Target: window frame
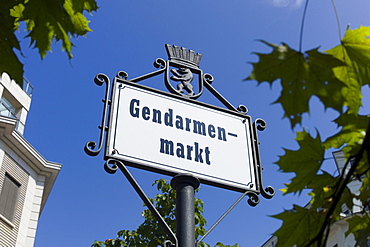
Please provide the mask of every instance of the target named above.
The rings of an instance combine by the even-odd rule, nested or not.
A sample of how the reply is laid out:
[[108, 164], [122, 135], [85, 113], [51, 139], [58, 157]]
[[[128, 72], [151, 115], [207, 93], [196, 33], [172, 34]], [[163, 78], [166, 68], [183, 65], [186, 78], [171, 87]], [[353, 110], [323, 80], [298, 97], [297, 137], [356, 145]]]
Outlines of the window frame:
[[0, 194], [0, 214], [9, 221], [13, 222], [18, 202], [20, 193], [20, 190], [21, 184], [9, 174], [5, 172], [5, 174]]

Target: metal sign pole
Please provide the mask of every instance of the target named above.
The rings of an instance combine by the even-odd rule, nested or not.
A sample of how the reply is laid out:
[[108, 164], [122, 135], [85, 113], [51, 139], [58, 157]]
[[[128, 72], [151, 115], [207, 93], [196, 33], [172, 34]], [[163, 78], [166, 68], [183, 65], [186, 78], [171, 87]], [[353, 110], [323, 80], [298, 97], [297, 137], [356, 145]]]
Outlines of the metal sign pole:
[[171, 179], [171, 185], [176, 191], [176, 234], [178, 242], [178, 247], [195, 247], [195, 220], [194, 197], [195, 190], [199, 187], [200, 183], [198, 179], [192, 175], [184, 174], [180, 174]]

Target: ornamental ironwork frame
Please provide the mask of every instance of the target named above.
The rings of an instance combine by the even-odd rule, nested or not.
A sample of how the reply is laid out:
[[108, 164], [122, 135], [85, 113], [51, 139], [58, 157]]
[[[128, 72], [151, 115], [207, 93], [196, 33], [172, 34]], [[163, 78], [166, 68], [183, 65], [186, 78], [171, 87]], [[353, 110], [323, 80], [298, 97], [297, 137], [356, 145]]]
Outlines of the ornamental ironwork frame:
[[[108, 76], [101, 73], [96, 75], [94, 82], [101, 87], [105, 83], [105, 97], [103, 100], [104, 105], [101, 125], [99, 126], [100, 134], [98, 142], [92, 141], [87, 142], [84, 148], [85, 152], [91, 156], [95, 156], [99, 154], [103, 148], [104, 142], [108, 143], [107, 134], [111, 125], [112, 97], [112, 89], [115, 90], [115, 85], [124, 83], [165, 95], [169, 95], [174, 98], [237, 115], [252, 119], [247, 114], [248, 110], [246, 106], [241, 105], [236, 108], [228, 101], [211, 85], [214, 79], [212, 75], [203, 72], [199, 67], [199, 63], [202, 55], [186, 48], [165, 44], [169, 59], [166, 61], [161, 58], [157, 58], [154, 62], [154, 66], [157, 70], [132, 79], [128, 79], [128, 74], [123, 71], [118, 72], [112, 84]], [[196, 247], [245, 196], [250, 197], [247, 201], [250, 206], [256, 206], [260, 201], [258, 195], [261, 194], [265, 199], [270, 199], [274, 196], [275, 192], [274, 188], [270, 186], [264, 187], [262, 179], [262, 167], [259, 149], [258, 131], [263, 131], [266, 127], [266, 122], [258, 117], [249, 127], [252, 138], [253, 159], [255, 163], [256, 184], [251, 189], [237, 190], [243, 193], [236, 201], [220, 218], [196, 244]], [[135, 166], [135, 164], [128, 163], [114, 158], [111, 153], [107, 152], [107, 144], [104, 156], [105, 163], [104, 168], [108, 173], [113, 174], [119, 169], [121, 170], [138, 194], [154, 215], [170, 238], [170, 241], [165, 241], [164, 246], [177, 246], [177, 241], [176, 237], [157, 211], [138, 184], [127, 169], [125, 165]], [[152, 88], [144, 86], [138, 83], [145, 80], [160, 75], [164, 75], [164, 83], [169, 93]], [[221, 108], [195, 100], [202, 95], [205, 88], [225, 106], [225, 108]], [[195, 77], [198, 84], [196, 88], [191, 84]], [[166, 175], [177, 175], [170, 173]], [[161, 173], [166, 174], [163, 170]], [[173, 85], [177, 82], [177, 86]]]

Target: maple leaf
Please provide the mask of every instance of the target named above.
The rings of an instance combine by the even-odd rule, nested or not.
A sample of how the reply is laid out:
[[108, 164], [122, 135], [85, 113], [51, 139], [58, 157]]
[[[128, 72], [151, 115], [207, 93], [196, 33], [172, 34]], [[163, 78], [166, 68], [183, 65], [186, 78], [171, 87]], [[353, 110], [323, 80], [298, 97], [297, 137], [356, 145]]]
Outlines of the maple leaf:
[[343, 105], [346, 100], [344, 94], [343, 96], [343, 91], [347, 86], [334, 75], [333, 69], [346, 65], [344, 63], [330, 55], [319, 52], [318, 49], [313, 49], [306, 52], [307, 56], [307, 62], [310, 68], [309, 73], [309, 81], [312, 86], [312, 96], [317, 96], [323, 104], [325, 108], [331, 108], [339, 112], [342, 112]]
[[[307, 194], [311, 196], [310, 209], [316, 209], [326, 213], [332, 205], [334, 201], [335, 193], [340, 185], [340, 177], [334, 177], [328, 173], [322, 170], [322, 174], [317, 175], [312, 179], [314, 179], [312, 183], [310, 183], [310, 189], [312, 189], [310, 193]], [[349, 189], [347, 188], [340, 197], [339, 202], [337, 205], [341, 205], [345, 204], [349, 208], [353, 208], [353, 197]], [[340, 214], [342, 211], [341, 207], [336, 206], [332, 218], [336, 220], [340, 220]]]
[[329, 206], [324, 204], [328, 204], [327, 200], [333, 196], [335, 188], [335, 184], [336, 186], [338, 182], [338, 179], [333, 177], [328, 173], [324, 171], [321, 175], [316, 175], [314, 179], [314, 183], [310, 183], [312, 191], [308, 194], [311, 196], [310, 206], [313, 208], [326, 208]]
[[84, 15], [84, 11], [91, 12], [97, 10], [96, 0], [33, 0], [31, 1], [3, 1], [0, 11], [0, 33], [1, 37], [0, 42], [0, 56], [8, 58], [0, 62], [0, 73], [7, 72], [20, 86], [23, 82], [23, 65], [19, 60], [15, 50], [20, 50], [19, 41], [14, 34], [14, 31], [18, 29], [20, 22], [26, 22], [28, 33], [25, 38], [30, 38], [30, 45], [38, 49], [41, 58], [45, 58], [47, 51], [51, 51], [51, 46], [53, 42], [62, 41], [62, 50], [66, 51], [69, 58], [72, 58], [72, 49], [73, 45], [70, 38], [84, 35], [91, 30], [88, 26], [89, 23]]
[[[273, 217], [283, 220], [283, 226], [273, 234], [279, 238], [278, 246], [303, 246], [314, 243], [322, 243], [325, 238], [325, 230], [332, 223], [341, 219], [341, 206], [345, 204], [351, 211], [355, 203], [362, 211], [363, 215], [357, 215], [348, 220], [349, 224], [348, 233], [354, 233], [357, 243], [364, 246], [370, 233], [370, 217], [364, 211], [369, 208], [370, 186], [370, 150], [367, 136], [369, 116], [359, 115], [359, 110], [362, 105], [362, 87], [370, 84], [370, 27], [361, 27], [354, 30], [348, 29], [340, 44], [324, 53], [314, 49], [302, 53], [294, 50], [285, 44], [277, 45], [261, 41], [273, 49], [269, 54], [256, 53], [259, 58], [259, 62], [253, 63], [253, 70], [246, 80], [257, 80], [258, 84], [266, 81], [271, 85], [276, 81], [280, 81], [282, 89], [280, 97], [273, 103], [280, 103], [284, 111], [284, 117], [289, 118], [292, 129], [302, 121], [302, 114], [310, 112], [308, 103], [312, 96], [317, 96], [326, 108], [331, 108], [337, 111], [339, 115], [334, 121], [339, 129], [337, 133], [329, 137], [322, 143], [319, 133], [314, 139], [305, 131], [297, 133], [298, 150], [291, 150], [285, 149], [285, 154], [279, 157], [277, 164], [281, 172], [294, 172], [295, 175], [282, 191], [286, 194], [291, 193], [300, 193], [305, 189], [310, 191], [311, 200], [309, 207], [305, 208], [294, 206], [292, 210], [286, 211]], [[348, 163], [347, 172], [335, 177], [324, 171], [320, 171], [324, 158], [324, 152], [333, 148], [342, 150]], [[360, 188], [355, 191], [349, 189], [354, 180]], [[319, 215], [325, 216], [321, 220]], [[351, 163], [353, 156], [355, 161]], [[315, 222], [316, 218], [320, 223]]]
[[273, 44], [263, 41], [261, 41], [273, 49], [270, 54], [255, 53], [259, 58], [259, 62], [253, 63], [253, 72], [244, 80], [257, 80], [258, 84], [265, 81], [271, 84], [276, 80], [280, 79], [282, 90], [280, 97], [273, 103], [280, 103], [284, 110], [284, 117], [289, 118], [292, 128], [301, 123], [302, 119], [302, 113], [309, 113], [309, 101], [313, 96], [317, 96], [324, 104], [326, 108], [330, 107], [340, 112], [345, 100], [342, 94], [342, 90], [345, 85], [334, 76], [333, 68], [344, 65], [344, 63], [331, 55], [318, 52], [318, 49], [313, 49], [303, 53], [293, 50], [286, 44], [279, 45]]
[[296, 176], [291, 180], [291, 182], [284, 191], [285, 194], [292, 193], [301, 193], [303, 189], [306, 189], [309, 184], [313, 182], [318, 171], [324, 159], [324, 154], [325, 150], [322, 145], [321, 140], [318, 133], [315, 139], [308, 133], [306, 131], [296, 132], [296, 139], [299, 145], [300, 146], [298, 150], [291, 150], [285, 149], [285, 154], [279, 158], [279, 160], [275, 163], [279, 166], [279, 170], [283, 172], [294, 172]]
[[[77, 0], [35, 0], [29, 1], [25, 4], [25, 9], [23, 12], [23, 19], [29, 22], [28, 28], [30, 32], [27, 37], [31, 38], [31, 44], [38, 48], [41, 58], [45, 57], [47, 51], [51, 51], [51, 45], [54, 39], [57, 41], [62, 40], [62, 46], [70, 58], [72, 57], [71, 49], [73, 44], [70, 39], [70, 36], [79, 35], [83, 35], [90, 31], [91, 31], [88, 26], [88, 22], [81, 12], [78, 12], [74, 9], [73, 3], [78, 3]], [[79, 0], [83, 2], [75, 6], [80, 8], [78, 9], [81, 11], [81, 4], [86, 1]]]
[[330, 54], [344, 62], [347, 66], [340, 66], [334, 69], [335, 76], [347, 85], [346, 89], [344, 92], [346, 100], [345, 105], [349, 107], [348, 112], [357, 114], [359, 109], [362, 105], [361, 96], [361, 89], [363, 85], [370, 85], [369, 77], [370, 79], [370, 27], [361, 27], [353, 30], [347, 29], [345, 35], [341, 41], [341, 44], [325, 52]]
[[283, 221], [282, 225], [273, 235], [278, 238], [277, 247], [282, 246], [306, 246], [318, 233], [323, 222], [324, 218], [322, 213], [315, 210], [311, 210], [308, 208], [304, 208], [297, 205], [293, 205], [293, 210], [286, 210], [279, 214], [272, 216]]
[[[348, 155], [345, 157], [349, 157], [349, 154], [356, 154], [353, 150], [357, 149], [360, 145], [361, 141], [364, 137], [369, 117], [351, 113], [347, 112], [342, 114], [336, 119], [334, 121], [337, 125], [340, 130], [334, 135], [329, 137], [325, 140], [323, 145], [326, 149], [333, 148], [340, 149], [338, 148], [343, 148], [346, 150], [342, 150]], [[343, 146], [346, 145], [346, 147]]]

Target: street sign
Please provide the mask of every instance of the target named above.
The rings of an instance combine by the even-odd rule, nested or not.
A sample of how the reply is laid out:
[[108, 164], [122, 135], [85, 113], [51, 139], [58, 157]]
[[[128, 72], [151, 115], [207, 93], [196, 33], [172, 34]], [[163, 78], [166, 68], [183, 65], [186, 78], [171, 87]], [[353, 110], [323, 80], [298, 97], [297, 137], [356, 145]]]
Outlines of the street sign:
[[[261, 118], [254, 121], [247, 113], [247, 108], [243, 106], [236, 108], [232, 105], [218, 92], [212, 87], [213, 78], [210, 74], [204, 73], [199, 66], [202, 55], [186, 48], [166, 44], [166, 48], [169, 60], [156, 59], [154, 65], [158, 70], [129, 80], [126, 72], [120, 71], [115, 78], [112, 86], [108, 77], [103, 74], [98, 74], [94, 81], [99, 85], [106, 84], [106, 91], [99, 144], [91, 141], [85, 144], [85, 152], [90, 155], [95, 156], [102, 150], [105, 137], [105, 167], [108, 172], [114, 173], [117, 168], [114, 161], [119, 161], [122, 166], [127, 165], [172, 176], [179, 174], [188, 174], [197, 178], [203, 183], [240, 192], [247, 193], [250, 198], [249, 203], [254, 206], [259, 203], [258, 194], [270, 199], [276, 193], [271, 186], [263, 187], [257, 130], [262, 130], [267, 126]], [[168, 92], [161, 91], [138, 83], [162, 75]], [[225, 108], [210, 105], [197, 100], [202, 94], [206, 89], [223, 104]]]
[[[165, 245], [184, 247], [193, 245], [195, 241], [194, 198], [194, 190], [199, 186], [199, 182], [244, 193], [196, 243], [196, 247], [204, 238], [245, 196], [249, 196], [248, 204], [255, 207], [259, 202], [258, 194], [268, 199], [272, 198], [276, 192], [271, 186], [263, 187], [257, 130], [265, 130], [266, 124], [261, 118], [252, 122], [245, 106], [234, 107], [219, 93], [211, 85], [213, 78], [210, 74], [204, 74], [199, 65], [202, 55], [186, 48], [165, 44], [169, 60], [155, 59], [154, 66], [159, 70], [128, 80], [128, 73], [121, 71], [117, 73], [112, 86], [107, 75], [99, 74], [95, 77], [95, 83], [101, 85], [106, 84], [104, 106], [99, 143], [92, 141], [87, 142], [84, 149], [88, 155], [95, 156], [102, 150], [105, 138], [105, 169], [110, 175], [120, 169], [171, 240], [165, 241]], [[125, 165], [172, 176], [171, 185], [176, 191], [176, 236], [128, 170]], [[161, 91], [137, 83], [146, 80], [163, 74], [165, 85], [169, 92]], [[206, 89], [227, 108], [216, 107], [197, 100]]]
[[212, 106], [192, 100], [188, 100], [163, 92], [124, 80], [117, 79], [114, 85], [111, 108], [106, 157], [121, 160], [132, 166], [165, 174], [174, 175], [181, 173], [190, 173], [205, 183], [240, 191], [253, 189], [256, 184], [256, 166], [254, 161], [253, 142], [253, 133], [251, 127], [251, 119], [248, 115]]

